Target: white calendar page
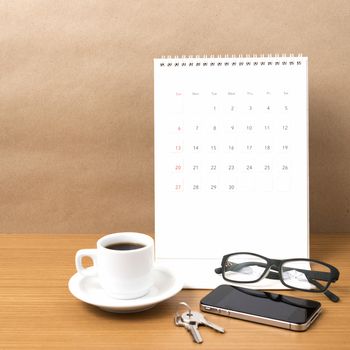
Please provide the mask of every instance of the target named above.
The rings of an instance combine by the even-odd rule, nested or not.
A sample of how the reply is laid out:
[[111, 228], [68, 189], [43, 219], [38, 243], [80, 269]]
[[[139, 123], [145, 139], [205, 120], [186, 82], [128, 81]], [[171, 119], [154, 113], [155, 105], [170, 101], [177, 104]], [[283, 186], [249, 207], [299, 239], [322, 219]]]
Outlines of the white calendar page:
[[[192, 288], [212, 288], [226, 281], [214, 273], [214, 269], [219, 266], [223, 255], [235, 252], [251, 252], [278, 259], [309, 256], [308, 236], [309, 232], [308, 211], [308, 100], [307, 57], [255, 57], [247, 58], [172, 58], [154, 59], [155, 109], [155, 220], [156, 260], [174, 269], [185, 279], [185, 286]], [[266, 280], [255, 286], [263, 288], [281, 288], [275, 281]]]

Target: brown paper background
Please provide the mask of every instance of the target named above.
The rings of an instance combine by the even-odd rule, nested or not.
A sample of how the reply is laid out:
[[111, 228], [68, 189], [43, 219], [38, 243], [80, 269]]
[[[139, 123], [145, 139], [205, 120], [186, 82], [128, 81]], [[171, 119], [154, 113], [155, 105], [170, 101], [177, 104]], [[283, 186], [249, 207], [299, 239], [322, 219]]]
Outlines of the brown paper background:
[[153, 58], [162, 55], [300, 53], [309, 56], [310, 146], [310, 198], [311, 230], [319, 232], [350, 231], [349, 201], [350, 197], [350, 77], [350, 1], [184, 1], [34, 1], [1, 1], [0, 10], [0, 232], [95, 232], [102, 233], [125, 230], [133, 230], [152, 233], [154, 229], [153, 182]]

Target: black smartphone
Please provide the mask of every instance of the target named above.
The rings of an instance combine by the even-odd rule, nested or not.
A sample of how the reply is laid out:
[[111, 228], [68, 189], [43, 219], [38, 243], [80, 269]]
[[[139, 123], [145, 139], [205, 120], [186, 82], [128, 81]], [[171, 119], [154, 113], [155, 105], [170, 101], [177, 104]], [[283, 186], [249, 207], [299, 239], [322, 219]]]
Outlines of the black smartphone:
[[255, 322], [278, 327], [296, 331], [306, 331], [321, 312], [321, 304], [315, 301], [287, 296], [263, 291], [255, 290], [228, 285], [220, 285], [206, 296], [200, 302], [200, 307], [202, 311]]

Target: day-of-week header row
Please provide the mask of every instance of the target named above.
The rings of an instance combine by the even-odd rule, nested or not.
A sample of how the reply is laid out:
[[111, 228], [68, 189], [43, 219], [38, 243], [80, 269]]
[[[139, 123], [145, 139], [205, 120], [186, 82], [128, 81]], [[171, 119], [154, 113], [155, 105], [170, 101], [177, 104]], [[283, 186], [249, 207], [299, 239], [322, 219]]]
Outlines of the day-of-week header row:
[[[257, 93], [255, 93], [251, 91], [249, 91], [242, 93], [238, 93], [233, 91], [229, 91], [226, 93], [223, 94], [230, 96], [243, 95], [255, 96], [253, 95], [260, 95]], [[202, 93], [195, 91], [194, 91], [190, 93], [190, 95], [195, 96], [203, 95], [206, 93]], [[218, 96], [219, 94], [218, 92], [212, 91], [209, 94], [213, 96]], [[175, 92], [176, 96], [183, 96], [186, 95], [182, 92]], [[272, 92], [269, 91], [265, 91], [264, 94], [267, 95], [272, 95]], [[282, 94], [285, 95], [289, 95], [289, 91], [283, 91]]]

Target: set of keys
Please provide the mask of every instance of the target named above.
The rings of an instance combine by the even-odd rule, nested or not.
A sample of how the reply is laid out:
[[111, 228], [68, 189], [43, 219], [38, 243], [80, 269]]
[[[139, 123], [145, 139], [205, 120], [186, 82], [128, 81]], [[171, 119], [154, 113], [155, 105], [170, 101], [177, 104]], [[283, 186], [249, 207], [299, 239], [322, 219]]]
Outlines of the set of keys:
[[177, 311], [174, 319], [176, 326], [183, 327], [191, 333], [194, 342], [199, 343], [203, 343], [203, 338], [202, 338], [198, 328], [200, 326], [206, 326], [220, 333], [224, 333], [224, 328], [221, 327], [207, 320], [202, 313], [198, 312], [192, 311], [189, 305], [183, 301], [178, 304], [186, 307], [187, 311], [181, 314]]

